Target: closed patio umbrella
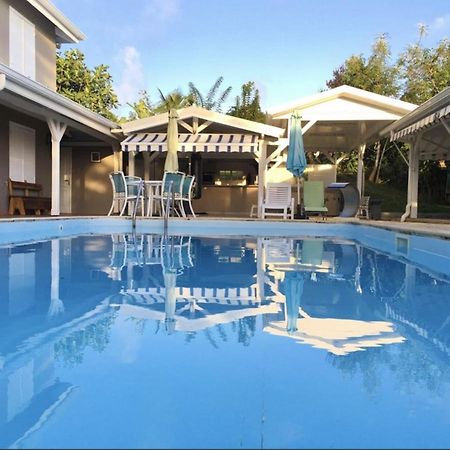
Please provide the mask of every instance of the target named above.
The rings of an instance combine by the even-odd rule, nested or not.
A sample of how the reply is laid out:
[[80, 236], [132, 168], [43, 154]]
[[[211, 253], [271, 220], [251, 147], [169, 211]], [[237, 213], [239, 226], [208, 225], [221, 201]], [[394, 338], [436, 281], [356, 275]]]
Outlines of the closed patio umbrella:
[[307, 163], [304, 148], [303, 138], [301, 124], [301, 115], [296, 111], [290, 116], [289, 129], [289, 136], [288, 153], [286, 167], [297, 179], [298, 206], [300, 203], [300, 177], [306, 169]]
[[177, 110], [172, 108], [169, 112], [169, 116], [167, 134], [167, 153], [165, 162], [164, 171], [175, 172], [173, 171], [178, 171], [179, 166], [178, 163], [178, 125], [177, 121], [178, 117]]
[[301, 272], [290, 271], [285, 273], [284, 290], [286, 300], [285, 307], [285, 312], [287, 319], [287, 330], [289, 334], [297, 331], [297, 322], [299, 314], [299, 310], [301, 303], [301, 298], [303, 293], [304, 277]]

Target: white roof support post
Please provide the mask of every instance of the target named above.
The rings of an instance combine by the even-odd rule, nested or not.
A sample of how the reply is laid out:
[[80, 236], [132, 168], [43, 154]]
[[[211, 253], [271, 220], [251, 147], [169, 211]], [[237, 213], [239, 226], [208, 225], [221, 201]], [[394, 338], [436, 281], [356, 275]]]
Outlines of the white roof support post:
[[113, 145], [113, 163], [114, 171], [122, 171], [123, 169], [123, 155], [121, 149], [120, 143], [116, 143], [118, 144]]
[[136, 152], [132, 151], [129, 152], [128, 171], [128, 175], [130, 176], [134, 176], [135, 174], [135, 156]]
[[51, 215], [56, 216], [60, 215], [60, 192], [61, 188], [60, 183], [60, 144], [65, 132], [67, 125], [64, 123], [54, 119], [48, 119], [47, 121], [49, 129], [51, 133], [51, 139], [52, 143], [51, 147], [52, 151], [51, 153], [52, 157], [52, 174], [51, 178], [52, 182], [52, 200]]
[[258, 218], [262, 218], [262, 207], [264, 199], [265, 180], [266, 176], [267, 165], [266, 161], [267, 153], [267, 143], [263, 136], [258, 142], [259, 155], [258, 164]]
[[364, 194], [364, 155], [366, 147], [366, 144], [360, 144], [358, 148], [358, 159], [357, 180], [357, 187], [360, 197], [361, 198]]
[[417, 138], [411, 147], [410, 154], [409, 165], [408, 182], [408, 186], [410, 209], [410, 217], [416, 220], [418, 209], [418, 192], [419, 170], [419, 152], [420, 138]]

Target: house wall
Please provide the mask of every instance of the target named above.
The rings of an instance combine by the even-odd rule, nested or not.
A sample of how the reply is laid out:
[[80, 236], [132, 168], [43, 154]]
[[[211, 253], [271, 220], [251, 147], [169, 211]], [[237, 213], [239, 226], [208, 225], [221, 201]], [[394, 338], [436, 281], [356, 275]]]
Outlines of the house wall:
[[35, 130], [36, 134], [36, 182], [42, 184], [43, 187], [42, 196], [51, 196], [51, 150], [49, 142], [49, 132], [46, 123], [30, 117], [18, 112], [0, 105], [0, 215], [6, 214], [8, 207], [8, 195], [7, 180], [9, 177], [9, 122], [12, 121]]
[[[108, 174], [114, 170], [114, 159], [112, 149], [107, 147], [93, 148], [78, 148], [74, 147], [72, 150], [72, 213], [78, 215], [104, 215], [108, 212], [111, 205], [112, 195], [112, 189]], [[101, 162], [91, 162], [91, 151], [100, 152], [101, 156]]]
[[15, 9], [27, 19], [35, 25], [36, 33], [36, 80], [53, 90], [56, 90], [56, 35], [54, 25], [27, 2], [20, 0], [0, 0], [0, 63], [9, 66], [9, 5]]

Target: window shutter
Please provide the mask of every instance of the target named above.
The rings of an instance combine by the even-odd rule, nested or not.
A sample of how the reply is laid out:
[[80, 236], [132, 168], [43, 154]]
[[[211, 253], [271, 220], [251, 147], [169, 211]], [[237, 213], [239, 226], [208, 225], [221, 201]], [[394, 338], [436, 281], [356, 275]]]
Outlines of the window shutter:
[[35, 26], [27, 21], [24, 21], [24, 41], [23, 39], [24, 47], [24, 75], [25, 75], [35, 80], [36, 65], [35, 50]]
[[26, 181], [34, 183], [35, 179], [36, 152], [35, 135], [35, 130], [12, 122], [10, 122], [9, 156], [9, 177], [16, 181]]

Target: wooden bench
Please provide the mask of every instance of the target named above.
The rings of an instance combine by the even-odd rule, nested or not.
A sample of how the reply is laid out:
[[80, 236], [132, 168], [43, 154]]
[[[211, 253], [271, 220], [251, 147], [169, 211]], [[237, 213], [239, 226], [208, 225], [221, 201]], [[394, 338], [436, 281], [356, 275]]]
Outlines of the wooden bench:
[[37, 215], [51, 210], [51, 198], [41, 197], [42, 188], [41, 184], [17, 181], [8, 179], [9, 203], [9, 215], [14, 215], [17, 209], [20, 215], [25, 215], [27, 210], [32, 211]]

